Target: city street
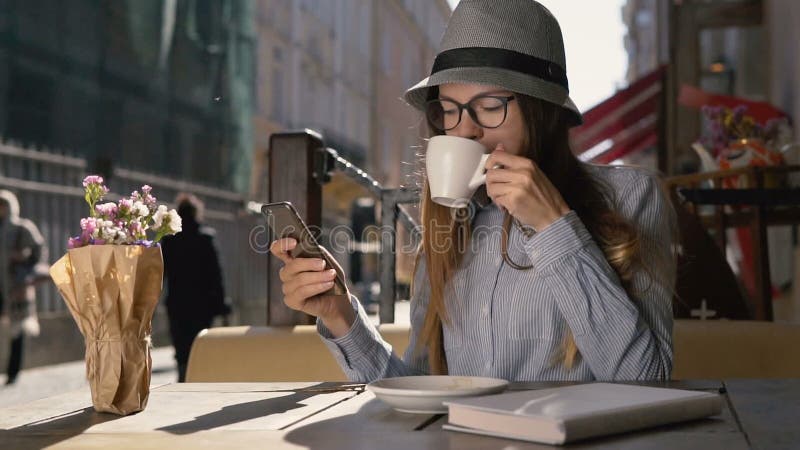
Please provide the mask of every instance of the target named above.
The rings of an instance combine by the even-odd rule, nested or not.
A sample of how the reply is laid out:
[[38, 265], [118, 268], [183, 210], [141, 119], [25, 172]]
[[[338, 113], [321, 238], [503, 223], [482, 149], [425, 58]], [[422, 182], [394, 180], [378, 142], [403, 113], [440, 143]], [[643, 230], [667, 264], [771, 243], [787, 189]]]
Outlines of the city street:
[[[15, 384], [11, 385], [5, 385], [6, 378], [5, 374], [0, 375], [0, 408], [18, 404], [27, 403], [39, 399], [67, 392], [84, 387], [89, 397], [88, 383], [85, 378], [85, 367], [84, 360], [40, 367], [24, 370], [20, 373]], [[172, 346], [152, 349], [153, 371], [150, 385], [158, 385], [177, 381], [177, 370], [174, 363]]]

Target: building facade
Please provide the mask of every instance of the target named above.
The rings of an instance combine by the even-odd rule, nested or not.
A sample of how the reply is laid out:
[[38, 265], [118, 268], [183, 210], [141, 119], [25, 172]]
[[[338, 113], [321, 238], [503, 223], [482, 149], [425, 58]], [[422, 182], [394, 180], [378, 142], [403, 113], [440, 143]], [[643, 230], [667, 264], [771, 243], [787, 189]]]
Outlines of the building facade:
[[[326, 145], [366, 171], [386, 187], [416, 184], [417, 156], [422, 141], [421, 114], [402, 101], [404, 91], [427, 75], [432, 65], [438, 45], [451, 11], [446, 0], [263, 0], [258, 2], [256, 27], [258, 39], [255, 113], [253, 118], [254, 130], [254, 161], [251, 182], [251, 197], [260, 201], [268, 200], [268, 152], [270, 134], [280, 130], [310, 128], [322, 133]], [[336, 225], [350, 225], [355, 204], [368, 200], [369, 193], [344, 176], [334, 176], [323, 190], [323, 227], [329, 229]], [[363, 255], [364, 290], [357, 286], [358, 293], [363, 300], [369, 299], [369, 280], [376, 278], [376, 254]], [[397, 258], [398, 283], [408, 283], [414, 256], [406, 251]], [[354, 279], [362, 277], [349, 271], [353, 255], [339, 254], [337, 259]], [[399, 227], [397, 248], [408, 247], [409, 231]]]
[[628, 0], [622, 8], [622, 19], [628, 30], [624, 39], [624, 45], [628, 55], [628, 66], [626, 78], [630, 84], [669, 60], [669, 2], [661, 0]]
[[376, 85], [374, 99], [374, 117], [372, 139], [372, 161], [381, 163], [370, 166], [381, 175], [386, 184], [393, 187], [416, 183], [412, 173], [419, 168], [416, 163], [425, 130], [423, 116], [403, 101], [402, 94], [409, 88], [428, 75], [445, 25], [450, 13], [449, 6], [443, 1], [406, 0], [382, 2], [382, 7], [376, 12], [374, 77]]
[[255, 149], [251, 190], [254, 198], [267, 198], [266, 166], [269, 136], [278, 130], [312, 128], [322, 133], [326, 144], [366, 170], [386, 186], [399, 186], [414, 159], [414, 146], [418, 145], [418, 133], [414, 128], [421, 116], [401, 101], [404, 90], [424, 77], [431, 66], [434, 53], [451, 10], [444, 0], [264, 0], [257, 2], [257, 64], [255, 113], [253, 118]]
[[238, 1], [214, 0], [124, 0], [111, 2], [38, 0], [19, 2], [0, 2], [0, 99], [0, 137], [27, 146], [85, 157], [94, 163], [92, 169], [109, 174], [113, 165], [224, 188], [246, 190], [252, 147], [250, 112], [253, 49], [252, 0]]

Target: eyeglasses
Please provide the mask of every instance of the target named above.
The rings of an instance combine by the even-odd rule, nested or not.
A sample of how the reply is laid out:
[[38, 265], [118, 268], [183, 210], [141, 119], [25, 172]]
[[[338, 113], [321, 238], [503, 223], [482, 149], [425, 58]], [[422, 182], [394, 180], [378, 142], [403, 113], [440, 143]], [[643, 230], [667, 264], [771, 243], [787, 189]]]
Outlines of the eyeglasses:
[[500, 96], [486, 95], [473, 98], [467, 104], [461, 104], [452, 100], [444, 99], [436, 99], [426, 102], [426, 115], [431, 124], [440, 132], [452, 130], [458, 126], [461, 120], [463, 110], [467, 111], [473, 121], [484, 128], [497, 128], [506, 120], [508, 102], [514, 99], [514, 96]]

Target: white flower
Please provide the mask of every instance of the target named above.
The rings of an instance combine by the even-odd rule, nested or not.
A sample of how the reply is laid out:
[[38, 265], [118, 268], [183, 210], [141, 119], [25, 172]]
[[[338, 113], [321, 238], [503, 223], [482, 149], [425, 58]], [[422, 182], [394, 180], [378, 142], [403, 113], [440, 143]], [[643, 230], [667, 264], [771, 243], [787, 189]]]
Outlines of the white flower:
[[128, 234], [125, 230], [120, 228], [116, 228], [116, 234], [115, 239], [117, 243], [121, 244], [128, 243]]
[[153, 216], [153, 229], [157, 230], [161, 228], [163, 219], [169, 215], [167, 207], [164, 205], [159, 205], [156, 212]]
[[150, 210], [148, 208], [144, 203], [140, 201], [136, 201], [133, 205], [132, 210], [132, 215], [142, 217], [146, 217], [150, 214]]
[[175, 234], [182, 231], [182, 220], [180, 216], [176, 210], [173, 209], [169, 211], [169, 220], [168, 224], [170, 233]]

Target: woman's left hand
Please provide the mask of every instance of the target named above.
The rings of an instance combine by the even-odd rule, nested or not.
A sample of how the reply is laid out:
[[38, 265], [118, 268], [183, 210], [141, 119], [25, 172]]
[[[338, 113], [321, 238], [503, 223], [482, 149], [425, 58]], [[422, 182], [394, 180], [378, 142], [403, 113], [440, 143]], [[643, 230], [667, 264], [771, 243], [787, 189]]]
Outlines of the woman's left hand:
[[487, 193], [494, 202], [506, 210], [522, 224], [529, 226], [540, 232], [561, 217], [568, 213], [570, 209], [559, 192], [546, 176], [532, 160], [506, 152], [502, 144], [498, 144], [486, 162], [486, 179]]

